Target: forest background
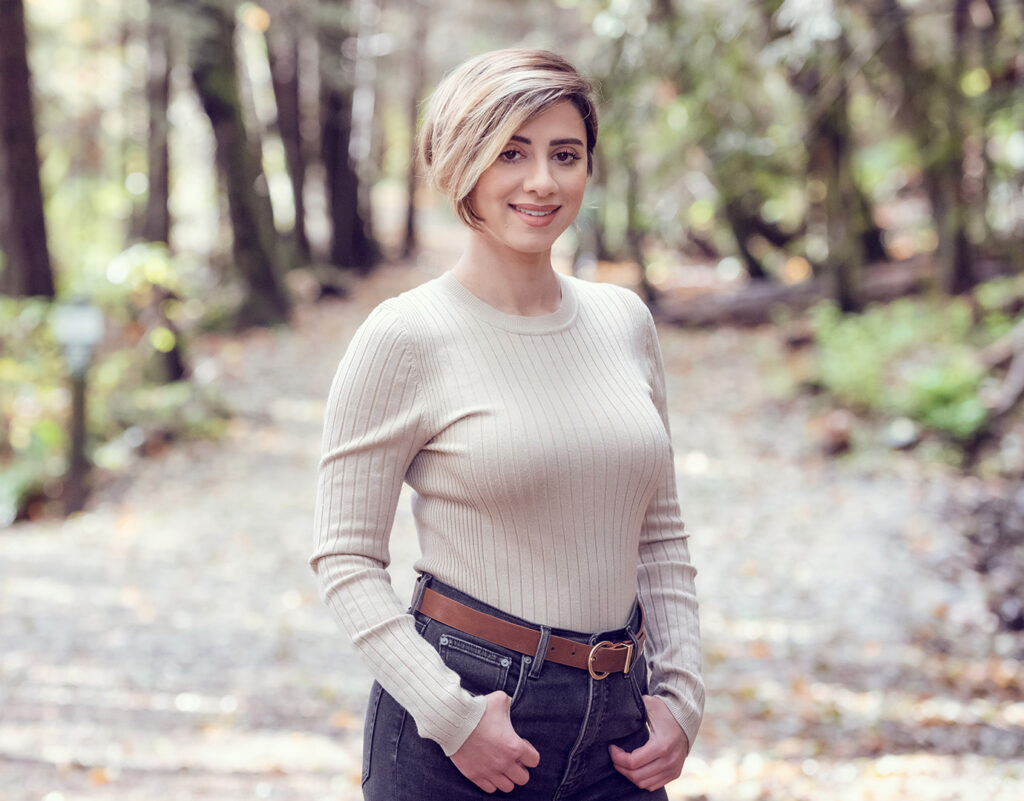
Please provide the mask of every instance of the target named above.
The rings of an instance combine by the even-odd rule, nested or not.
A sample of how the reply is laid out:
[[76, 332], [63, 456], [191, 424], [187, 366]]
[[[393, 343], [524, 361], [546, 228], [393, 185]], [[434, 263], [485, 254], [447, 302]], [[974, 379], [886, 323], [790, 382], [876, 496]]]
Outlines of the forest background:
[[[986, 583], [991, 625], [1016, 636], [1024, 629], [1024, 190], [1024, 0], [519, 0], [262, 0], [0, 0], [0, 526], [57, 518], [83, 503], [75, 447], [93, 468], [85, 488], [109, 485], [175, 441], [225, 436], [231, 417], [213, 360], [195, 356], [192, 346], [206, 336], [294, 328], [302, 307], [351, 295], [388, 265], [411, 265], [460, 236], [449, 209], [420, 185], [411, 147], [423, 99], [445, 71], [476, 52], [503, 46], [548, 47], [571, 58], [599, 86], [601, 131], [595, 172], [579, 222], [558, 245], [558, 267], [589, 279], [617, 281], [641, 293], [662, 324], [709, 328], [751, 327], [780, 345], [773, 376], [781, 396], [809, 399], [817, 413], [814, 447], [831, 459], [876, 445], [971, 482], [971, 501], [955, 517], [972, 567]], [[58, 307], [85, 303], [101, 310], [105, 329], [91, 360], [81, 433], [73, 423], [85, 378], [71, 381], [54, 325]], [[1002, 689], [1019, 701], [1023, 677], [1016, 657]], [[1006, 653], [1024, 653], [1017, 638]]]
[[[86, 446], [101, 469], [122, 469], [134, 454], [179, 435], [215, 434], [221, 418], [212, 382], [189, 363], [188, 340], [205, 330], [286, 325], [295, 302], [342, 292], [381, 261], [414, 257], [423, 219], [449, 213], [420, 187], [411, 148], [421, 101], [445, 69], [483, 49], [518, 44], [559, 49], [593, 77], [601, 93], [601, 147], [582, 219], [566, 238], [566, 269], [633, 285], [663, 319], [686, 324], [787, 322], [813, 304], [793, 342], [813, 340], [820, 358], [796, 383], [828, 391], [846, 407], [879, 409], [895, 418], [894, 437], [908, 445], [935, 431], [941, 457], [973, 468], [995, 442], [999, 476], [1024, 470], [1024, 447], [1007, 422], [1024, 388], [1015, 333], [1024, 290], [1017, 276], [1024, 258], [1024, 4], [1005, 0], [875, 0], [868, 2], [645, 0], [459, 3], [283, 0], [126, 3], [118, 0], [1, 0], [0, 226], [3, 355], [0, 359], [0, 519], [8, 521], [59, 508], [72, 402], [48, 313], [52, 298], [90, 299], [109, 323], [92, 372]], [[907, 293], [924, 299], [855, 313]]]

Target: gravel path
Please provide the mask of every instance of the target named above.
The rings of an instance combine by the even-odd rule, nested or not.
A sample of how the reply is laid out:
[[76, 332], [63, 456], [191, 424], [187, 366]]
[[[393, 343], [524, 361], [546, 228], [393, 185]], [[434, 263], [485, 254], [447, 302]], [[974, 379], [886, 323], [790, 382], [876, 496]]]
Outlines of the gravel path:
[[[70, 519], [17, 525], [0, 533], [0, 800], [357, 799], [362, 706], [371, 680], [319, 601], [307, 563], [323, 404], [334, 369], [355, 326], [378, 300], [434, 274], [428, 266], [421, 271], [389, 267], [359, 289], [353, 299], [303, 307], [294, 329], [204, 339], [194, 345], [193, 359], [206, 360], [238, 415], [224, 441], [179, 444], [138, 465], [128, 486], [99, 492], [85, 512]], [[680, 490], [698, 574], [709, 698], [705, 725], [683, 777], [670, 788], [675, 799], [874, 799], [1015, 801], [1024, 797], [1024, 666], [997, 653], [1001, 642], [988, 634], [977, 580], [955, 571], [957, 544], [942, 508], [954, 478], [869, 444], [855, 457], [832, 461], [820, 454], [815, 427], [820, 416], [811, 400], [786, 400], [783, 357], [770, 330], [697, 332], [664, 329], [661, 340], [667, 363]], [[397, 517], [393, 551], [396, 587], [407, 596], [416, 546], [406, 498]]]

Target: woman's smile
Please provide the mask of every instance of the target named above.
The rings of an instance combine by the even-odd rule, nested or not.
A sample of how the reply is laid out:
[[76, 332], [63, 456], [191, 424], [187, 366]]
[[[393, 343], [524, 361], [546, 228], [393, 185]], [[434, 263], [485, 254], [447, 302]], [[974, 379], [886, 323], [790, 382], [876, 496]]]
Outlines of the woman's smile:
[[536, 227], [542, 227], [548, 225], [554, 221], [555, 213], [562, 207], [557, 205], [552, 205], [540, 206], [532, 204], [509, 204], [510, 208], [514, 210], [521, 217], [526, 224]]

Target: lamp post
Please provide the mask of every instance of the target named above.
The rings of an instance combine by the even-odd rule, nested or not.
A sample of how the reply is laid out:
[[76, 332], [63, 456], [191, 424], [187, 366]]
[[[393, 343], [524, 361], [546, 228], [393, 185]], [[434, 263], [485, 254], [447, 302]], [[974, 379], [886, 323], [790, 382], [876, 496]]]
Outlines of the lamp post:
[[86, 436], [86, 377], [94, 349], [102, 337], [104, 329], [104, 319], [101, 311], [84, 299], [77, 300], [55, 307], [51, 317], [51, 324], [54, 335], [61, 347], [71, 375], [72, 403], [71, 435], [64, 496], [64, 514], [70, 514], [83, 508], [87, 494], [86, 481], [90, 465], [85, 454]]

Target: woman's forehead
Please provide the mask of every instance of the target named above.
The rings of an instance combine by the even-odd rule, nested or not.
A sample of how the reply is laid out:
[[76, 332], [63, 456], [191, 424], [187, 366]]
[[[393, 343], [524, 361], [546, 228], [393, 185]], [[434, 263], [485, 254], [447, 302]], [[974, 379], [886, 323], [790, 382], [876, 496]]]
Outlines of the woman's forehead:
[[571, 101], [565, 99], [542, 111], [529, 118], [521, 127], [517, 129], [511, 138], [518, 141], [526, 140], [531, 144], [536, 137], [542, 138], [555, 135], [559, 138], [576, 138], [580, 144], [585, 144], [586, 136], [584, 121], [579, 111]]

